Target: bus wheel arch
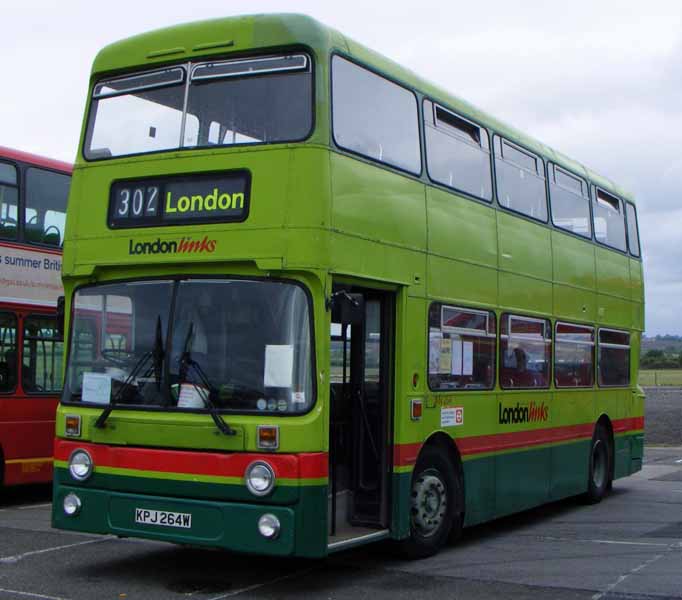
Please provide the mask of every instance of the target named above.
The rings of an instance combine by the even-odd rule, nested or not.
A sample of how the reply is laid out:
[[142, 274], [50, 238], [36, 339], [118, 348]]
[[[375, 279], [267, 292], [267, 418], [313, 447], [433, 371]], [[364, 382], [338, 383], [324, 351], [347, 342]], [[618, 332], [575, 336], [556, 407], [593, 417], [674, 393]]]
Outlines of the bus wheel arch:
[[421, 448], [412, 475], [410, 497], [410, 536], [401, 543], [402, 553], [410, 558], [423, 558], [433, 555], [449, 540], [456, 539], [461, 532], [464, 510], [463, 477], [459, 453], [453, 440], [444, 432], [437, 432], [428, 438]]

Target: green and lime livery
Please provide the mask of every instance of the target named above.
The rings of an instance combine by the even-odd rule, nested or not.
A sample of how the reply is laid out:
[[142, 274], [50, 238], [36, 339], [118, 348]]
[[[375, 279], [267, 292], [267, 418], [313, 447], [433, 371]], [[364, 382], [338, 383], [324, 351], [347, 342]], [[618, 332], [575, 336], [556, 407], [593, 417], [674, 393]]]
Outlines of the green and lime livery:
[[[70, 191], [63, 265], [67, 333], [75, 293], [85, 286], [114, 282], [195, 277], [286, 281], [301, 286], [309, 296], [312, 331], [314, 398], [307, 413], [285, 415], [230, 412], [224, 415], [235, 435], [221, 435], [207, 413], [114, 407], [103, 428], [94, 426], [105, 407], [64, 399], [57, 412], [53, 525], [60, 528], [226, 548], [240, 552], [318, 557], [347, 545], [334, 543], [329, 533], [332, 352], [330, 298], [334, 289], [371, 290], [391, 302], [391, 330], [385, 355], [387, 411], [381, 424], [387, 436], [382, 448], [387, 485], [378, 536], [358, 536], [358, 541], [388, 537], [403, 541], [411, 535], [410, 489], [414, 470], [425, 447], [438, 447], [462, 473], [465, 524], [470, 525], [587, 491], [591, 445], [598, 425], [610, 435], [612, 479], [626, 476], [642, 468], [644, 396], [636, 386], [644, 307], [642, 261], [632, 255], [507, 211], [496, 202], [483, 203], [432, 182], [424, 165], [419, 174], [410, 174], [339, 148], [332, 135], [331, 56], [341, 55], [411, 90], [419, 100], [432, 99], [608, 192], [634, 204], [627, 192], [585, 167], [492, 118], [361, 45], [307, 17], [296, 15], [258, 15], [201, 22], [149, 32], [111, 45], [100, 52], [93, 65], [88, 99], [101, 79], [197, 61], [302, 52], [311, 58], [313, 110], [311, 132], [300, 142], [173, 149], [162, 152], [88, 160], [84, 159], [88, 113]], [[542, 390], [502, 390], [497, 360], [492, 390], [432, 391], [429, 387], [429, 306], [433, 301], [492, 311], [498, 319], [510, 312], [625, 331], [630, 334], [629, 384], [615, 388], [559, 389], [553, 381]], [[250, 182], [248, 213], [242, 220], [129, 228], [109, 225], [109, 197], [114, 182], [152, 178], [247, 172]], [[255, 497], [245, 486], [245, 469], [255, 460], [267, 461], [276, 473], [276, 487], [266, 498]], [[191, 530], [135, 523], [135, 509], [193, 514]], [[80, 448], [93, 457], [93, 474], [85, 481], [75, 481], [68, 469], [69, 457]], [[282, 534], [269, 540], [258, 533], [257, 521], [266, 511], [279, 517]], [[268, 452], [257, 446], [259, 425], [279, 427], [279, 448]], [[533, 420], [506, 423], [502, 412], [533, 403]], [[76, 517], [64, 514], [63, 499], [75, 492], [83, 504]], [[80, 417], [79, 433], [67, 433], [67, 417]], [[459, 410], [460, 422], [446, 420], [449, 408]], [[415, 401], [423, 407], [420, 415], [411, 412]], [[423, 132], [420, 160], [425, 165]]]

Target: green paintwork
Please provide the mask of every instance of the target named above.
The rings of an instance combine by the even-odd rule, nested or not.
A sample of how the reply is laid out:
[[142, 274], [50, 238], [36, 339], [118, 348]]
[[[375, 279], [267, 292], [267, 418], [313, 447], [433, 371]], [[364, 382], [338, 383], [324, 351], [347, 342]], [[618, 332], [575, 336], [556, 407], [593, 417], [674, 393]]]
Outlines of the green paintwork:
[[[631, 361], [631, 388], [612, 390], [550, 390], [539, 392], [481, 392], [433, 393], [427, 389], [427, 313], [431, 300], [494, 310], [498, 317], [507, 310], [631, 330], [633, 358], [638, 355], [645, 310], [641, 261], [485, 203], [474, 201], [431, 184], [425, 172], [415, 178], [340, 150], [333, 145], [330, 124], [330, 58], [333, 52], [345, 54], [458, 112], [608, 190], [632, 201], [625, 191], [576, 162], [504, 124], [383, 57], [307, 17], [296, 15], [259, 15], [194, 23], [143, 34], [111, 45], [101, 51], [94, 62], [90, 87], [101, 77], [178, 62], [304, 46], [314, 58], [315, 129], [304, 143], [181, 151], [88, 163], [78, 151], [69, 201], [63, 267], [67, 309], [76, 286], [98, 281], [176, 275], [278, 277], [300, 281], [310, 292], [313, 302], [317, 397], [311, 413], [295, 417], [226, 416], [240, 434], [230, 439], [217, 433], [208, 415], [113, 410], [103, 431], [92, 428], [100, 410], [61, 405], [57, 417], [57, 436], [64, 437], [64, 414], [83, 414], [82, 439], [97, 443], [226, 451], [254, 451], [257, 423], [279, 424], [282, 453], [328, 450], [329, 314], [324, 303], [334, 280], [391, 290], [396, 294], [394, 444], [420, 443], [440, 429], [440, 406], [464, 406], [465, 424], [444, 432], [454, 438], [594, 422], [603, 414], [612, 419], [643, 415], [643, 396], [636, 390], [638, 363]], [[254, 530], [254, 521], [265, 507], [233, 487], [178, 480], [97, 475], [88, 486], [79, 486], [86, 507], [80, 517], [68, 520], [60, 512], [61, 500], [71, 487], [61, 469], [56, 470], [54, 526], [73, 530], [134, 535], [269, 554], [323, 555], [326, 551], [327, 493], [324, 484], [283, 491], [272, 508], [287, 523], [287, 534], [275, 543], [265, 542]], [[251, 210], [246, 222], [112, 231], [105, 225], [109, 191], [112, 180], [246, 168], [252, 173]], [[464, 461], [467, 525], [586, 490], [587, 441], [468, 458]], [[138, 501], [164, 508], [196, 505], [200, 519], [221, 518], [225, 527], [198, 532], [196, 539], [130, 527], [128, 509]], [[128, 241], [170, 240], [189, 235], [218, 241], [213, 255], [127, 256]], [[543, 399], [550, 408], [549, 422], [530, 426], [497, 424], [497, 402], [513, 403], [518, 399]], [[397, 539], [408, 535], [411, 466], [395, 467], [392, 485], [391, 535]], [[640, 433], [616, 437], [616, 476], [624, 476], [642, 467], [642, 437]], [[409, 405], [412, 398], [425, 400], [422, 421], [409, 420]]]

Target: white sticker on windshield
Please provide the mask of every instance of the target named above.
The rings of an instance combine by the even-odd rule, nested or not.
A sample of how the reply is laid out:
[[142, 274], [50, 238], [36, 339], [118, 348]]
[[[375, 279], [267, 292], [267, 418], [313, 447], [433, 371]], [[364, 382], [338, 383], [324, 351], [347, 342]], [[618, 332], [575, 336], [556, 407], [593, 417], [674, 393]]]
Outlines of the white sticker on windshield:
[[291, 393], [291, 400], [292, 404], [305, 404], [306, 400], [305, 399], [305, 392], [301, 391], [296, 391]]
[[82, 395], [82, 401], [85, 402], [99, 404], [109, 404], [111, 396], [111, 379], [110, 375], [103, 373], [83, 372]]
[[292, 385], [293, 363], [293, 345], [266, 345], [265, 354], [264, 383], [264, 387], [289, 387]]
[[203, 399], [208, 397], [209, 391], [205, 388], [192, 384], [182, 384], [180, 387], [180, 391], [177, 406], [181, 408], [204, 408], [206, 405]]

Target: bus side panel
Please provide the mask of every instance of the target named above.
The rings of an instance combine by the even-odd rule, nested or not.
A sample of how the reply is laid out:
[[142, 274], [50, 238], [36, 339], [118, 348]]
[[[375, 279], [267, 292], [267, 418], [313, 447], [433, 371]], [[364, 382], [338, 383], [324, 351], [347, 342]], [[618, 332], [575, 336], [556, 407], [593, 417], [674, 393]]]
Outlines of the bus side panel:
[[638, 331], [644, 331], [644, 291], [642, 267], [641, 261], [630, 259], [629, 264], [632, 300], [632, 328]]
[[[551, 458], [551, 466], [552, 480], [550, 496], [553, 500], [582, 493], [587, 490], [590, 441], [591, 431], [583, 440], [557, 444], [552, 447]], [[562, 427], [580, 423], [588, 424], [592, 423], [592, 407], [595, 400], [595, 391], [591, 389], [573, 389], [571, 390], [558, 390], [554, 392], [554, 403], [552, 409], [557, 416]]]
[[552, 231], [553, 266], [554, 288], [554, 314], [560, 319], [594, 322], [596, 318], [595, 267], [594, 246], [569, 235], [558, 232]]
[[465, 460], [463, 465], [464, 475], [465, 501], [465, 526], [469, 526], [484, 522], [495, 517], [495, 483], [496, 461], [494, 456]]
[[550, 240], [550, 230], [518, 217], [497, 210], [499, 245], [499, 303], [503, 308], [549, 315], [552, 311], [552, 252]]
[[[548, 501], [551, 476], [551, 447], [543, 445], [538, 448], [532, 447], [532, 436], [528, 436], [528, 442], [525, 446], [521, 445], [496, 453], [496, 515], [500, 516], [532, 507]], [[498, 393], [499, 406], [512, 407], [530, 396], [537, 405], [551, 406], [551, 392], [514, 393]], [[549, 420], [530, 427], [528, 423], [514, 424], [499, 423], [497, 433], [526, 432], [530, 433], [534, 429], [543, 429], [556, 423], [550, 410]]]
[[[332, 192], [332, 229], [351, 235], [421, 251], [426, 247], [426, 234], [424, 185], [405, 177], [397, 176], [389, 171], [337, 153], [331, 153]], [[352, 244], [346, 250], [353, 255], [355, 264], [362, 264], [367, 257]], [[382, 278], [386, 268], [379, 268], [365, 272], [373, 278]]]

